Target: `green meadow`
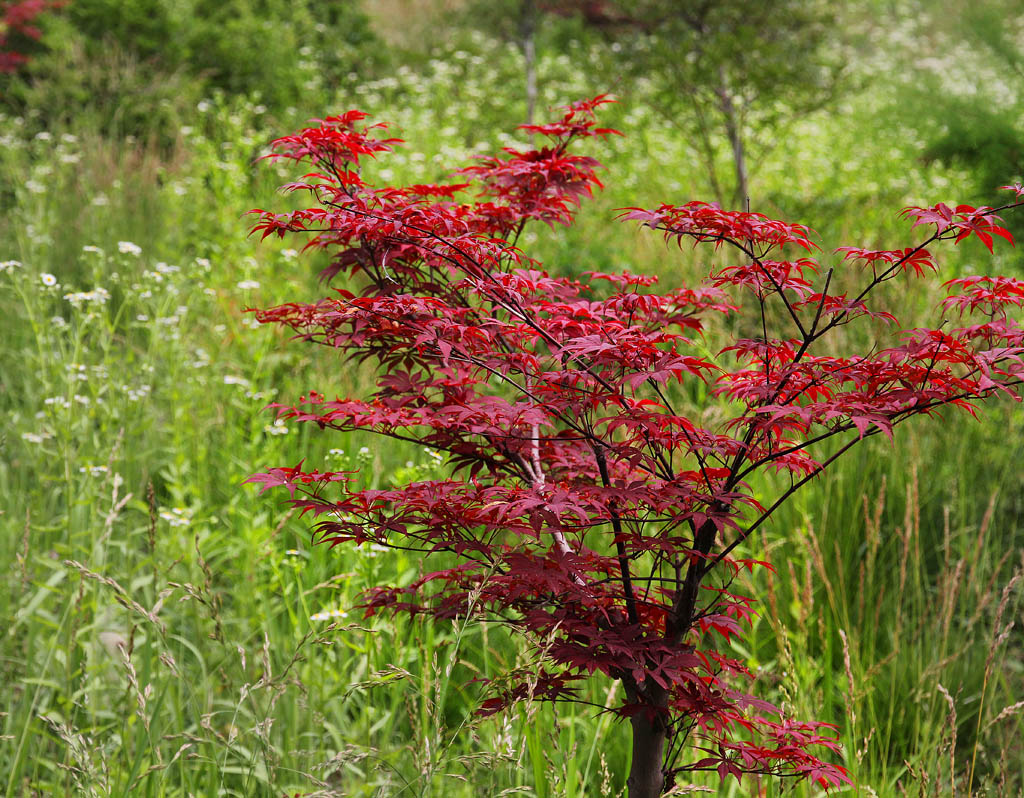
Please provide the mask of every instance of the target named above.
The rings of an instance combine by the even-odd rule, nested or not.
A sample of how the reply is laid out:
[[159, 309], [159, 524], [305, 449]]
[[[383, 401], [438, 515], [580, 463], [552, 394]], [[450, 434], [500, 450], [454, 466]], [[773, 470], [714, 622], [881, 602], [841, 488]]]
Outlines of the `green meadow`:
[[[266, 406], [313, 390], [343, 396], [369, 392], [373, 374], [256, 323], [248, 309], [321, 297], [322, 255], [301, 252], [303, 240], [249, 238], [251, 208], [286, 209], [302, 199], [276, 190], [299, 173], [258, 157], [307, 120], [357, 106], [408, 143], [365, 167], [367, 178], [382, 185], [439, 181], [477, 154], [528, 143], [514, 129], [524, 118], [521, 50], [487, 32], [450, 32], [437, 4], [421, 3], [431, 45], [414, 52], [385, 4], [366, 3], [370, 25], [389, 58], [334, 82], [321, 79], [317, 52], [291, 68], [283, 103], [266, 89], [217, 87], [181, 72], [155, 73], [146, 59], [109, 56], [118, 80], [102, 106], [75, 92], [95, 78], [70, 45], [49, 59], [48, 83], [23, 92], [0, 113], [0, 540], [0, 788], [5, 796], [536, 796], [540, 798], [625, 795], [629, 731], [593, 707], [529, 703], [487, 720], [474, 714], [483, 694], [474, 679], [530, 662], [530, 649], [499, 626], [460, 621], [447, 626], [387, 617], [364, 618], [356, 606], [364, 587], [412, 581], [427, 566], [415, 555], [368, 546], [319, 547], [280, 493], [242, 483], [251, 473], [299, 462], [358, 472], [362, 485], [389, 485], [445, 473], [445, 465], [425, 452], [368, 436], [332, 434], [277, 420]], [[861, 796], [1020, 796], [1024, 771], [1024, 411], [1012, 401], [995, 401], [971, 416], [957, 412], [899, 428], [893, 444], [871, 440], [797, 495], [747, 547], [748, 556], [772, 561], [776, 573], [754, 572], [742, 590], [760, 599], [752, 633], [731, 647], [756, 673], [755, 691], [796, 715], [836, 723], [855, 786], [833, 792]], [[933, 35], [920, 45], [934, 61], [929, 81], [896, 78], [917, 28], [907, 23], [851, 66], [852, 77], [832, 102], [786, 121], [753, 165], [751, 209], [812, 226], [842, 281], [836, 246], [909, 246], [916, 239], [897, 212], [908, 203], [984, 202], [972, 164], [924, 157], [932, 118], [920, 92], [957, 93], [941, 76], [960, 63]], [[600, 120], [626, 134], [589, 145], [604, 165], [604, 192], [585, 205], [572, 229], [533, 228], [520, 242], [558, 273], [624, 269], [657, 273], [666, 285], [694, 283], [716, 263], [713, 251], [667, 248], [660, 238], [614, 221], [615, 208], [706, 198], [707, 158], [638, 80]], [[538, 50], [539, 114], [575, 99], [613, 90], [615, 49], [571, 30]], [[942, 279], [973, 272], [1022, 275], [1020, 250], [967, 245], [936, 250], [942, 278], [893, 285], [888, 298], [912, 327], [935, 323]], [[820, 795], [813, 785], [697, 777], [678, 792], [737, 796]], [[979, 51], [967, 50], [997, 101], [1024, 108], [1024, 82]], [[601, 707], [616, 701], [616, 685], [594, 679], [585, 698]], [[716, 414], [713, 397], [691, 397], [708, 419]], [[713, 154], [723, 175], [731, 168], [727, 147]], [[137, 87], [171, 77], [148, 97]]]

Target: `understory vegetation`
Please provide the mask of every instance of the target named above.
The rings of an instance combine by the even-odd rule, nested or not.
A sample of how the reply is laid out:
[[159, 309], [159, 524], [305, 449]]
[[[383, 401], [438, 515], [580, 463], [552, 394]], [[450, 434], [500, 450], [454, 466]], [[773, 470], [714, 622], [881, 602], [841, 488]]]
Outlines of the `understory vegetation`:
[[[615, 702], [613, 683], [593, 688], [585, 706], [525, 704], [491, 718], [478, 717], [479, 680], [528, 661], [519, 641], [497, 626], [457, 620], [447, 628], [405, 619], [365, 618], [354, 607], [369, 584], [413, 582], [424, 566], [416, 555], [364, 546], [329, 549], [311, 544], [310, 523], [242, 481], [283, 462], [359, 470], [358, 485], [387, 486], [446, 473], [431, 453], [354, 435], [322, 435], [258, 409], [311, 389], [354, 396], [369, 383], [362, 369], [294, 346], [244, 311], [319, 294], [320, 255], [297, 251], [295, 241], [249, 238], [246, 210], [289, 203], [274, 190], [293, 174], [259, 158], [272, 139], [313, 118], [354, 107], [391, 122], [390, 133], [416, 144], [366, 168], [366, 179], [392, 185], [438, 181], [473, 155], [524, 141], [514, 130], [525, 118], [522, 50], [494, 33], [451, 28], [419, 3], [437, 45], [417, 52], [383, 5], [345, 43], [345, 59], [323, 59], [330, 25], [307, 3], [309, 41], [293, 26], [297, 60], [275, 45], [266, 74], [185, 70], [188, 54], [164, 66], [129, 48], [131, 30], [106, 50], [107, 74], [61, 16], [54, 51], [37, 54], [36, 83], [7, 84], [0, 122], [0, 510], [1, 616], [0, 789], [11, 796], [623, 796], [630, 748], [598, 708]], [[853, 786], [832, 792], [868, 796], [1021, 794], [1024, 769], [1024, 466], [1024, 412], [1008, 401], [978, 420], [948, 413], [945, 423], [899, 429], [896, 446], [874, 440], [785, 505], [747, 551], [777, 569], [748, 575], [739, 591], [762, 598], [752, 633], [729, 646], [756, 674], [756, 692], [796, 714], [837, 724]], [[875, 50], [851, 55], [850, 78], [832, 100], [782, 123], [751, 168], [751, 209], [810, 225], [826, 247], [852, 243], [879, 248], [905, 241], [907, 224], [893, 210], [907, 205], [982, 200], [975, 161], [925, 159], [931, 135], [945, 135], [910, 82], [947, 102], [963, 88], [945, 83], [944, 32], [906, 13]], [[653, 81], [626, 82], [601, 122], [626, 133], [595, 145], [606, 189], [582, 210], [573, 229], [524, 233], [533, 253], [563, 275], [642, 268], [670, 287], [691, 283], [713, 257], [703, 250], [666, 253], [660, 239], [612, 221], [618, 208], [708, 198], [708, 158], [729, 173], [729, 145], [706, 151], [660, 110]], [[563, 21], [538, 46], [538, 109], [616, 89], [616, 44]], [[940, 256], [944, 280], [978, 271], [1022, 276], [1020, 250], [967, 244]], [[1024, 85], [982, 49], [970, 52], [978, 93], [993, 92], [1006, 109], [1024, 109]], [[819, 795], [814, 784], [722, 781], [695, 776], [689, 791], [734, 796]], [[907, 319], [933, 316], [940, 293], [908, 282], [893, 295]], [[928, 50], [928, 82], [891, 79], [910, 45]], [[116, 105], [155, 77], [173, 76], [144, 106]], [[720, 411], [713, 396], [692, 396], [711, 424]], [[190, 47], [214, 49], [199, 32], [189, 33]]]

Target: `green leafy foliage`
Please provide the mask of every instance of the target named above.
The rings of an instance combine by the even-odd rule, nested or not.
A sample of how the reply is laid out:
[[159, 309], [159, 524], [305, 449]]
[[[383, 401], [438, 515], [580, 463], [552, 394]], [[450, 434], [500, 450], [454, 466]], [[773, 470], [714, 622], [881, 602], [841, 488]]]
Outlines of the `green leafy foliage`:
[[[993, 186], [1024, 175], [1024, 133], [1020, 124], [1024, 110], [1024, 49], [1020, 44], [1024, 23], [1015, 4], [1000, 0], [983, 0], [971, 4], [958, 3], [936, 15], [937, 31], [929, 49], [903, 72], [906, 82], [901, 99], [904, 109], [911, 108], [918, 133], [924, 137], [923, 158], [971, 171], [975, 196], [987, 202], [993, 198]], [[1015, 232], [1024, 229], [1018, 220], [1011, 224]], [[954, 62], [963, 66], [951, 71]]]
[[201, 98], [216, 90], [255, 96], [271, 110], [282, 110], [310, 91], [333, 90], [352, 82], [354, 76], [366, 76], [384, 57], [365, 16], [356, 4], [274, 0], [233, 0], [226, 2], [151, 0], [77, 0], [61, 12], [45, 16], [44, 45], [21, 79], [11, 82], [7, 94], [22, 109], [32, 108], [49, 119], [64, 116], [75, 119], [88, 109], [104, 116], [104, 127], [110, 134], [166, 137], [166, 128], [177, 127]]

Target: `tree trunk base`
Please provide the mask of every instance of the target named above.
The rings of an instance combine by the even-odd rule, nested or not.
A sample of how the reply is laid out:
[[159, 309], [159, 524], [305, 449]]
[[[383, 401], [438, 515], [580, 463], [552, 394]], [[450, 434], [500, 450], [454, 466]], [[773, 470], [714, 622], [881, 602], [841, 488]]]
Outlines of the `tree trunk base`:
[[664, 776], [662, 770], [666, 732], [662, 717], [653, 716], [649, 711], [642, 711], [630, 719], [633, 732], [631, 769], [627, 782], [628, 798], [660, 798], [665, 789]]

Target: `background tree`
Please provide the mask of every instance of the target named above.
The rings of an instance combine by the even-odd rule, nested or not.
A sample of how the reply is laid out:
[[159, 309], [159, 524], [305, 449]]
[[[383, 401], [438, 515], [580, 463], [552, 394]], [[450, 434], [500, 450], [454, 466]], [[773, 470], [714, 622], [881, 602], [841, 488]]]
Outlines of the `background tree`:
[[523, 89], [525, 105], [525, 124], [533, 124], [537, 109], [538, 91], [538, 49], [558, 53], [569, 40], [593, 38], [595, 33], [603, 33], [612, 20], [626, 22], [627, 18], [613, 11], [614, 17], [606, 16], [609, 10], [601, 0], [469, 0], [459, 17], [460, 22], [468, 27], [480, 30], [501, 40], [515, 42], [523, 57]]
[[[621, 62], [630, 81], [650, 82], [654, 87], [655, 104], [664, 116], [692, 136], [703, 159], [711, 192], [718, 201], [741, 207], [750, 195], [750, 174], [758, 159], [773, 146], [786, 123], [824, 105], [835, 96], [844, 62], [836, 4], [814, 0], [768, 0], [762, 3], [702, 0], [640, 0], [636, 3], [606, 2], [577, 2], [575, 11], [592, 25], [615, 37], [625, 49]], [[719, 156], [722, 140], [726, 143], [734, 174], [731, 181], [720, 173]]]
[[[750, 194], [750, 176], [787, 124], [825, 105], [835, 97], [846, 61], [844, 50], [856, 38], [836, 4], [814, 0], [773, 0], [756, 4], [702, 0], [640, 0], [626, 3], [615, 0], [502, 0], [498, 2], [469, 2], [460, 16], [463, 24], [516, 43], [524, 58], [523, 90], [527, 125], [532, 122], [538, 96], [537, 49], [556, 51], [566, 36], [605, 43], [618, 51], [602, 70], [600, 80], [621, 95], [641, 95], [692, 140], [703, 163], [709, 190], [718, 202], [742, 207]], [[723, 160], [731, 164], [732, 177], [723, 175]]]

